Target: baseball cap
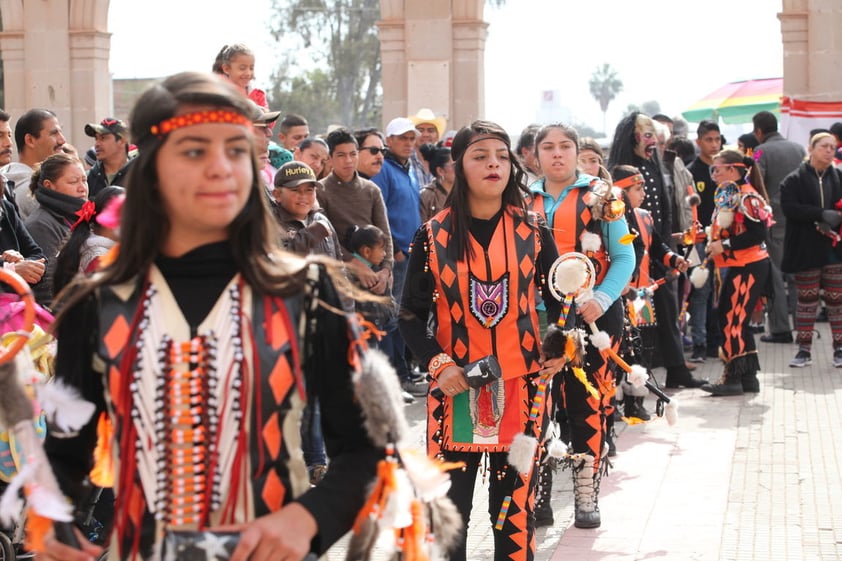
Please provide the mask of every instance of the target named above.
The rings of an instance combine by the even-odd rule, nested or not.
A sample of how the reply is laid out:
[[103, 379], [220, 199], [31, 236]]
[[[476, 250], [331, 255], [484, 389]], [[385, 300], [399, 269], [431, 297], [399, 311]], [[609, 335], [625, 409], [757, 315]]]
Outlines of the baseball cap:
[[411, 120], [405, 117], [397, 117], [389, 122], [386, 128], [386, 136], [399, 136], [411, 131], [416, 133], [415, 125]]
[[90, 137], [94, 137], [98, 134], [112, 134], [124, 138], [127, 136], [128, 130], [124, 122], [118, 119], [112, 118], [105, 118], [98, 124], [89, 123], [85, 125], [84, 130], [86, 135]]
[[307, 164], [297, 161], [293, 161], [285, 164], [278, 169], [274, 179], [274, 183], [275, 187], [282, 188], [284, 187], [289, 188], [296, 187], [304, 183], [317, 183], [317, 179], [315, 173]]
[[281, 113], [281, 111], [270, 111], [266, 108], [259, 105], [253, 101], [249, 100], [252, 107], [252, 116], [251, 114], [252, 123], [257, 126], [267, 126], [277, 120]]

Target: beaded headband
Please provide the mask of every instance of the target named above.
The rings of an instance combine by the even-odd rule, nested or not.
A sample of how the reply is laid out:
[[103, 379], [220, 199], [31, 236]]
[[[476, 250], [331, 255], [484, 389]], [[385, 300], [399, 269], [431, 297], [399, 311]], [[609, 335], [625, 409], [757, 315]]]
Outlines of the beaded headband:
[[251, 126], [252, 120], [239, 113], [231, 110], [207, 110], [175, 116], [162, 121], [158, 124], [150, 127], [150, 132], [160, 138], [162, 138], [177, 129], [195, 125], [214, 123], [231, 124], [237, 124], [247, 126]]
[[639, 173], [614, 182], [613, 186], [621, 189], [625, 189], [633, 186], [639, 183], [644, 183], [644, 179], [642, 174]]

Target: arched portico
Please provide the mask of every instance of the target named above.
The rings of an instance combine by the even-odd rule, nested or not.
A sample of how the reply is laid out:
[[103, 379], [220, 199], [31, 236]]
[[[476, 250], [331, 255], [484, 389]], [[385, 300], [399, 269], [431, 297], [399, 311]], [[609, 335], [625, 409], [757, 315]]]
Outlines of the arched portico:
[[5, 110], [11, 114], [13, 124], [22, 113], [33, 107], [47, 108], [56, 112], [70, 142], [81, 143], [84, 125], [109, 115], [113, 106], [111, 80], [109, 71], [110, 35], [107, 30], [109, 0], [0, 0], [0, 15], [3, 25], [0, 35], [0, 52], [4, 67]]

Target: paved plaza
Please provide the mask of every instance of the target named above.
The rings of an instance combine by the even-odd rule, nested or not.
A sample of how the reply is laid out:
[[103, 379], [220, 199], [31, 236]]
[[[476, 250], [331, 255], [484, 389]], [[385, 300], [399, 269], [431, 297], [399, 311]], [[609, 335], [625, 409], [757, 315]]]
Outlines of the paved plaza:
[[[636, 427], [618, 423], [617, 453], [608, 477], [603, 479], [600, 500], [602, 527], [591, 531], [573, 528], [573, 495], [569, 472], [557, 473], [553, 491], [555, 526], [538, 530], [536, 561], [682, 561], [826, 561], [842, 559], [842, 435], [839, 420], [842, 409], [842, 369], [833, 369], [829, 324], [818, 322], [812, 366], [798, 370], [786, 366], [795, 352], [795, 345], [759, 343], [761, 393], [715, 399], [698, 389], [669, 391], [680, 403], [678, 423], [671, 427], [661, 418]], [[492, 561], [493, 543], [488, 520], [486, 494], [478, 488], [469, 536], [468, 560]], [[420, 401], [406, 408], [420, 445], [423, 432], [423, 405]], [[722, 373], [719, 360], [710, 359], [695, 372], [696, 377], [715, 379]], [[343, 560], [341, 545], [328, 554], [335, 561]], [[655, 369], [656, 377], [663, 382], [664, 369]], [[654, 401], [647, 397], [647, 409], [654, 409]]]

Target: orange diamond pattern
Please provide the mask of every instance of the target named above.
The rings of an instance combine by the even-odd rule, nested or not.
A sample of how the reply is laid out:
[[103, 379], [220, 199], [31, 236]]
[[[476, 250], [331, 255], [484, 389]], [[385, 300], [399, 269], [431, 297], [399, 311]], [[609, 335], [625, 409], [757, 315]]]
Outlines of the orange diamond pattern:
[[454, 351], [457, 356], [461, 357], [465, 356], [467, 350], [466, 346], [462, 340], [458, 340], [453, 347]]
[[519, 266], [521, 273], [524, 278], [528, 277], [534, 266], [533, 261], [529, 255], [524, 255], [521, 261]]
[[445, 286], [451, 287], [456, 278], [455, 273], [449, 265], [445, 265], [442, 270], [440, 277]]
[[128, 411], [130, 404], [126, 403], [122, 403], [122, 393], [119, 389], [122, 378], [119, 369], [115, 364], [110, 364], [108, 372], [108, 382], [112, 399], [113, 399], [115, 407], [118, 411]]
[[532, 234], [532, 229], [527, 225], [525, 221], [521, 221], [519, 225], [515, 229], [516, 232], [522, 240], [527, 240]]
[[462, 308], [460, 304], [455, 301], [451, 307], [450, 312], [452, 317], [456, 322], [460, 322], [463, 316]]
[[290, 389], [294, 379], [290, 366], [286, 356], [282, 355], [278, 359], [273, 368], [267, 380], [272, 392], [276, 403], [280, 403]]
[[271, 338], [270, 343], [273, 349], [278, 350], [288, 342], [288, 336], [282, 313], [276, 310], [271, 317], [269, 329], [269, 334]]
[[442, 227], [436, 234], [436, 241], [439, 246], [443, 247], [447, 247], [449, 240], [449, 233]]
[[285, 489], [280, 479], [274, 471], [269, 471], [261, 493], [261, 498], [268, 507], [270, 511], [274, 512], [280, 509], [283, 503], [285, 493]]
[[519, 304], [520, 312], [524, 314], [527, 313], [528, 300], [525, 294], [521, 294], [520, 298], [519, 299]]
[[521, 344], [524, 349], [529, 350], [533, 350], [535, 342], [534, 336], [529, 332], [525, 332], [522, 338]]
[[273, 459], [277, 458], [280, 452], [282, 440], [282, 436], [277, 413], [272, 413], [265, 424], [261, 433], [267, 448]]
[[122, 350], [128, 341], [129, 333], [129, 327], [128, 323], [123, 315], [118, 315], [115, 320], [109, 328], [103, 339], [106, 349], [109, 354], [109, 358], [116, 358], [117, 354]]

